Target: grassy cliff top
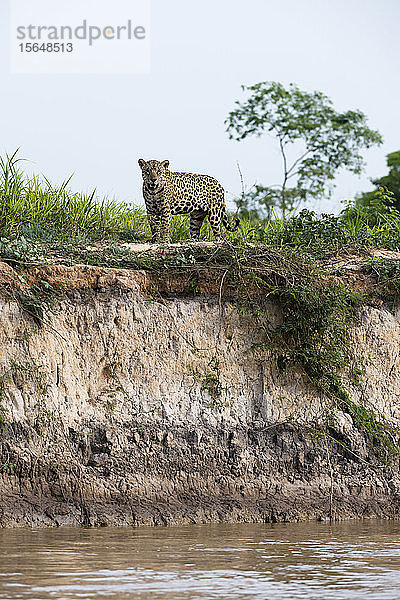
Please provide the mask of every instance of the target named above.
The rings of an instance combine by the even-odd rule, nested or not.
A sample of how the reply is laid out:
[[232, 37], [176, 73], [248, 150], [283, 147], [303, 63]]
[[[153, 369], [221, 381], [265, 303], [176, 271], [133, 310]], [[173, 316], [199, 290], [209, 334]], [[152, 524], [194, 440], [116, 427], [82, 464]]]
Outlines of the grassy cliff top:
[[14, 154], [0, 159], [0, 260], [19, 270], [37, 265], [58, 264], [69, 266], [80, 264], [104, 267], [143, 270], [156, 272], [201, 269], [249, 269], [260, 274], [268, 272], [271, 266], [280, 261], [283, 270], [292, 269], [294, 264], [314, 263], [314, 269], [337, 264], [349, 257], [358, 257], [363, 264], [377, 260], [396, 261], [400, 245], [400, 214], [390, 206], [379, 200], [365, 208], [351, 203], [339, 216], [325, 214], [319, 215], [306, 209], [284, 220], [277, 216], [267, 220], [241, 218], [240, 228], [235, 233], [225, 232], [225, 242], [216, 244], [212, 242], [213, 236], [207, 220], [203, 225], [200, 243], [189, 244], [189, 219], [187, 215], [173, 216], [170, 235], [171, 244], [149, 244], [150, 231], [144, 209], [105, 198], [99, 200], [94, 193], [77, 193], [70, 190], [70, 179], [55, 187], [46, 177], [28, 176], [22, 169], [22, 161]]

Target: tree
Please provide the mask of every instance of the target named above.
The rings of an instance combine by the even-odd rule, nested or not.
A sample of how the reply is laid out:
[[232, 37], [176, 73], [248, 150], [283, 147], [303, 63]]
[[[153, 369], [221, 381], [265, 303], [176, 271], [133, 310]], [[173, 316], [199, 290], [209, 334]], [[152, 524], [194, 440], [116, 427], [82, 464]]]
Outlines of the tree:
[[[284, 215], [290, 210], [306, 200], [329, 196], [333, 187], [332, 183], [339, 169], [344, 168], [356, 174], [362, 173], [364, 162], [359, 150], [383, 143], [379, 132], [368, 128], [366, 116], [359, 110], [348, 111], [341, 113], [334, 110], [331, 100], [321, 92], [307, 92], [300, 90], [295, 84], [290, 84], [288, 89], [278, 82], [262, 82], [248, 87], [242, 85], [242, 90], [248, 93], [248, 98], [243, 102], [236, 101], [236, 109], [230, 112], [226, 122], [229, 138], [239, 141], [251, 135], [259, 136], [268, 133], [276, 137], [282, 158], [283, 171], [282, 182], [279, 186], [261, 186], [264, 194], [261, 204], [278, 206]], [[292, 152], [297, 152], [293, 159]], [[240, 201], [246, 202], [246, 197]]]
[[377, 188], [372, 191], [363, 193], [356, 197], [357, 204], [364, 205], [373, 203], [379, 193], [379, 188], [385, 188], [391, 192], [392, 192], [392, 196], [388, 195], [385, 196], [389, 199], [389, 203], [398, 210], [400, 210], [400, 151], [390, 153], [386, 157], [386, 162], [389, 169], [389, 173], [381, 178], [371, 179], [371, 183]]

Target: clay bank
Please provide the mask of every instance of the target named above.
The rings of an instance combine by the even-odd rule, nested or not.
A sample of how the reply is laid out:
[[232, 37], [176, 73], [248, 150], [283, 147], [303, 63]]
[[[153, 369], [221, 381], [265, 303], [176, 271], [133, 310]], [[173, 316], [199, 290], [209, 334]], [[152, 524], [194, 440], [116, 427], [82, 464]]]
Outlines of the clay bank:
[[[364, 266], [372, 257], [339, 258], [331, 268], [329, 281], [369, 298], [355, 307], [355, 319], [344, 327], [351, 352], [339, 381], [319, 367], [305, 368], [299, 344], [293, 361], [293, 339], [285, 329], [280, 334], [281, 353], [270, 332], [291, 319], [274, 291], [284, 275], [279, 271], [268, 294], [254, 277], [247, 289], [231, 276], [230, 265], [213, 262], [213, 245], [208, 246], [208, 262], [199, 267], [192, 249], [175, 250], [174, 268], [156, 269], [152, 250], [137, 246], [136, 253], [148, 257], [142, 266], [125, 258], [136, 249], [126, 246], [121, 265], [69, 264], [61, 259], [20, 263], [11, 260], [0, 264], [0, 525], [6, 527], [35, 526], [123, 525], [200, 523], [212, 521], [291, 521], [336, 518], [397, 517], [400, 506], [400, 483], [397, 428], [400, 423], [400, 325], [394, 302], [389, 305], [378, 289], [377, 274]], [[249, 308], [252, 297], [260, 298], [255, 311]], [[361, 365], [356, 378], [353, 360]], [[291, 272], [283, 283], [290, 286]], [[318, 377], [328, 384], [315, 385]]]

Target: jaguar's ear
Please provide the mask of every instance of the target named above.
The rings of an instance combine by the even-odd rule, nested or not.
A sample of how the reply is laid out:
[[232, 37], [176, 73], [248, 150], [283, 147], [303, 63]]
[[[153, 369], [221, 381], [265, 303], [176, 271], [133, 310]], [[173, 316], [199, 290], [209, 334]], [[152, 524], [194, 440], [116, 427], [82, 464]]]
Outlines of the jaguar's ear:
[[166, 169], [168, 169], [169, 164], [169, 160], [165, 160], [163, 161], [162, 161], [161, 165]]
[[138, 161], [138, 163], [141, 169], [143, 169], [144, 165], [145, 167], [146, 161], [143, 159], [141, 157]]

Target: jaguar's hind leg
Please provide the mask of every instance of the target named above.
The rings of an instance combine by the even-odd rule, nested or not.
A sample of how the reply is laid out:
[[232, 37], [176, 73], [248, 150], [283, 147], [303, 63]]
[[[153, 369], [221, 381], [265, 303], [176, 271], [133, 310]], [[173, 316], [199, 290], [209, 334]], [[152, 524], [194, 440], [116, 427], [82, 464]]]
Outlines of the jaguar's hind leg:
[[193, 211], [190, 215], [190, 241], [198, 241], [199, 239], [201, 227], [204, 219], [206, 215], [206, 213], [202, 211]]
[[221, 238], [221, 224], [222, 214], [220, 211], [216, 211], [211, 214], [208, 215], [209, 220], [214, 236], [214, 240], [218, 242]]

